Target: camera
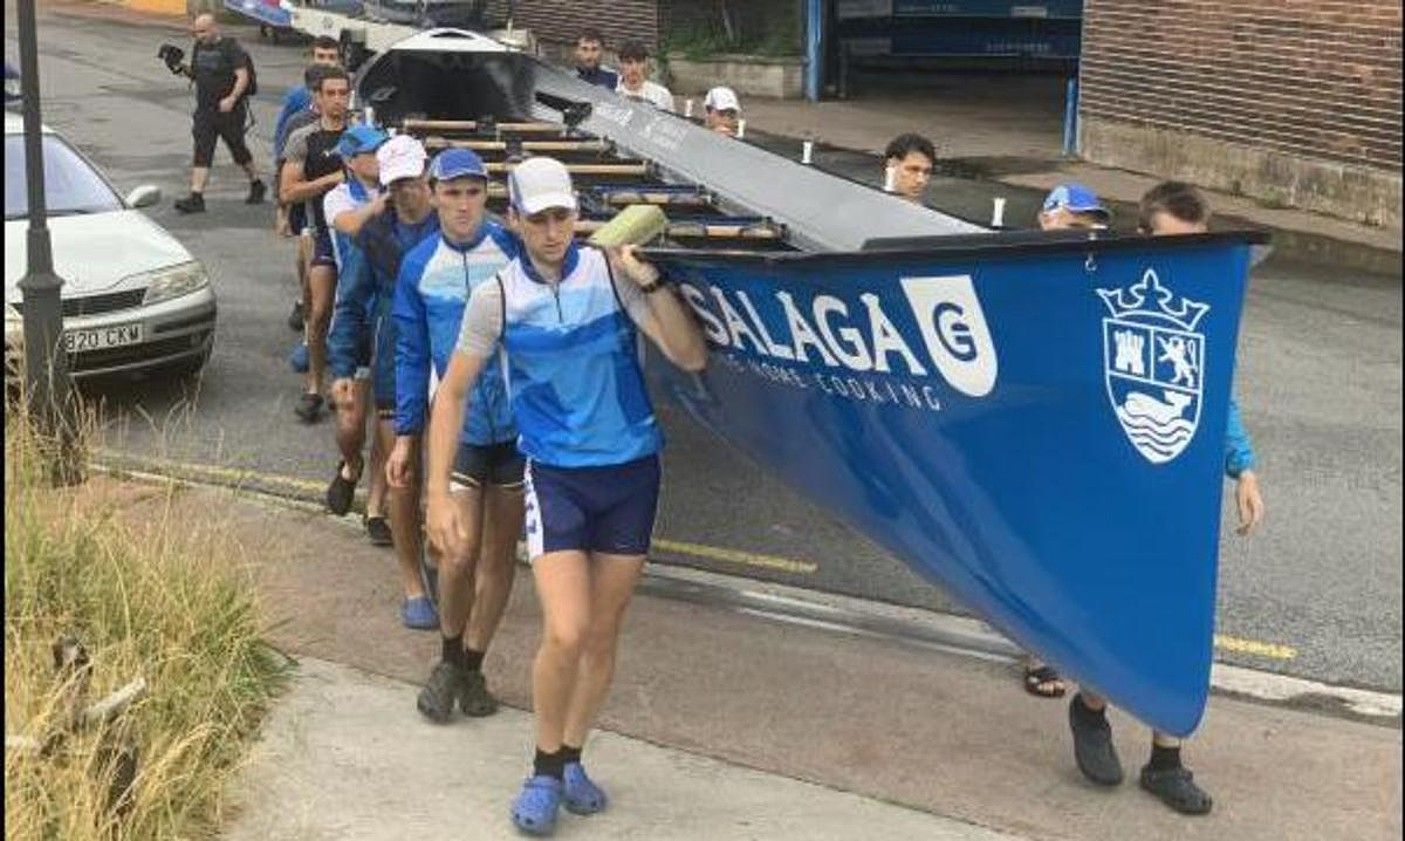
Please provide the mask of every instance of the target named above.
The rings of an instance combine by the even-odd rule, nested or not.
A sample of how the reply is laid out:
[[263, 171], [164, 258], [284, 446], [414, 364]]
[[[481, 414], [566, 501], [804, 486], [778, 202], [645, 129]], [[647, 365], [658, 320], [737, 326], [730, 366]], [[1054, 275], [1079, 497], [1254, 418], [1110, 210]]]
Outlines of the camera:
[[179, 74], [181, 71], [181, 65], [185, 55], [184, 51], [180, 48], [176, 46], [168, 44], [163, 44], [158, 48], [157, 57], [161, 59], [172, 73]]

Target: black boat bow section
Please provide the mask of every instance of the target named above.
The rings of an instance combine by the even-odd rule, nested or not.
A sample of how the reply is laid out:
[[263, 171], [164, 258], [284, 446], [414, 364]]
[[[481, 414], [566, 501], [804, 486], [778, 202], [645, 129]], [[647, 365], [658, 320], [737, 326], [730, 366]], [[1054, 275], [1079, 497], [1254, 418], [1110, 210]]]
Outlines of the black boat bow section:
[[655, 173], [676, 185], [700, 185], [716, 198], [720, 210], [729, 215], [770, 217], [785, 225], [788, 244], [809, 252], [858, 251], [866, 241], [882, 237], [916, 237], [980, 233], [984, 228], [808, 166], [794, 160], [711, 131], [691, 121], [581, 81], [572, 74], [521, 52], [504, 52], [498, 43], [483, 44], [481, 36], [454, 30], [432, 30], [417, 35], [378, 56], [364, 68], [357, 81], [358, 98], [374, 106], [378, 122], [395, 126], [407, 118], [463, 120], [526, 119], [550, 121], [613, 142], [620, 152], [649, 163]]

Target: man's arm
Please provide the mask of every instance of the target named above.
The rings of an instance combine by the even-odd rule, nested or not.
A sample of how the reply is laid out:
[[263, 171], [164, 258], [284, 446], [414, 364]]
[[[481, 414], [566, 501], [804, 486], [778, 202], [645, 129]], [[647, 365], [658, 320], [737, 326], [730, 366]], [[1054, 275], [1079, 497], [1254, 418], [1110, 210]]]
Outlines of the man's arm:
[[372, 199], [359, 207], [350, 208], [342, 210], [336, 214], [335, 218], [328, 216], [329, 223], [338, 231], [349, 237], [354, 237], [358, 235], [362, 227], [373, 218], [383, 212], [388, 205], [388, 193], [380, 193]]
[[300, 129], [289, 138], [285, 151], [285, 162], [280, 173], [279, 200], [286, 204], [290, 204], [318, 198], [344, 180], [342, 169], [311, 181], [305, 179], [304, 164], [307, 153], [307, 132]]
[[362, 341], [368, 330], [367, 319], [374, 286], [369, 260], [363, 249], [358, 247], [347, 250], [337, 282], [332, 318], [326, 340], [328, 366], [334, 379], [352, 378], [358, 365], [363, 360], [358, 358], [358, 352], [366, 345]]
[[671, 363], [685, 371], [698, 372], [706, 368], [707, 352], [704, 336], [693, 314], [673, 287], [667, 285], [651, 293], [644, 292], [641, 287], [661, 282], [657, 268], [635, 256], [635, 246], [623, 246], [620, 250], [607, 252], [617, 277], [616, 287], [628, 314]]

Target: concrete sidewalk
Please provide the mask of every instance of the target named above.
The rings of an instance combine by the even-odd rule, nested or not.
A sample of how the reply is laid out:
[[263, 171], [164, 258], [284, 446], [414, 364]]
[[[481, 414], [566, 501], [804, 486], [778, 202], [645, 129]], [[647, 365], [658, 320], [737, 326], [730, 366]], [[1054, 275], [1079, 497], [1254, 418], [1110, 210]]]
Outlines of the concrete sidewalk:
[[[524, 776], [532, 726], [530, 714], [509, 708], [480, 721], [460, 717], [442, 728], [425, 723], [413, 710], [418, 687], [326, 661], [303, 658], [289, 693], [271, 714], [235, 798], [235, 822], [221, 835], [229, 841], [261, 841], [271, 838], [349, 841], [412, 838], [418, 841], [521, 838], [508, 819], [508, 806]], [[872, 799], [758, 771], [610, 733], [600, 733], [590, 743], [590, 762], [613, 800], [608, 812], [584, 819], [561, 810], [555, 837], [570, 839], [675, 839], [691, 841], [742, 841], [750, 839], [817, 841], [869, 838], [921, 838], [938, 841], [1013, 841], [1013, 836]]]
[[[1147, 732], [1118, 712], [1111, 717], [1130, 781], [1112, 792], [1088, 785], [1073, 766], [1064, 701], [1037, 700], [1022, 691], [1012, 664], [788, 618], [782, 613], [639, 594], [630, 610], [613, 693], [587, 751], [598, 776], [616, 788], [620, 808], [600, 824], [607, 837], [772, 837], [806, 814], [831, 835], [804, 833], [790, 837], [901, 837], [829, 817], [851, 809], [887, 826], [915, 827], [931, 838], [982, 827], [1026, 839], [1177, 841], [1184, 839], [1393, 841], [1401, 836], [1401, 730], [1214, 696], [1200, 732], [1184, 754], [1217, 803], [1213, 815], [1193, 820], [1177, 816], [1137, 788], [1134, 776], [1147, 755]], [[457, 816], [460, 827], [481, 819], [484, 833], [505, 832], [504, 803], [529, 764], [530, 734], [526, 715], [505, 711], [497, 719], [438, 728], [419, 720], [410, 686], [425, 678], [438, 653], [438, 636], [401, 629], [392, 556], [367, 544], [358, 522], [224, 490], [195, 487], [177, 493], [172, 518], [218, 516], [229, 539], [245, 547], [271, 622], [270, 640], [295, 657], [331, 661], [406, 683], [378, 683], [340, 671], [337, 680], [299, 685], [269, 724], [266, 759], [250, 771], [251, 781], [277, 774], [272, 788], [254, 785], [240, 826], [249, 838], [273, 826], [302, 826], [308, 837], [388, 837], [351, 834], [350, 815], [406, 828]], [[529, 575], [521, 574], [484, 668], [495, 694], [520, 711], [530, 707], [529, 669], [540, 621]], [[156, 495], [129, 495], [120, 515], [134, 523], [153, 516]], [[457, 755], [461, 790], [445, 785], [438, 763]], [[96, 479], [90, 492], [122, 498], [120, 484]], [[743, 800], [716, 796], [719, 789], [770, 792]], [[720, 826], [714, 806], [750, 823]], [[823, 785], [822, 791], [742, 769]], [[783, 813], [789, 822], [757, 823]]]

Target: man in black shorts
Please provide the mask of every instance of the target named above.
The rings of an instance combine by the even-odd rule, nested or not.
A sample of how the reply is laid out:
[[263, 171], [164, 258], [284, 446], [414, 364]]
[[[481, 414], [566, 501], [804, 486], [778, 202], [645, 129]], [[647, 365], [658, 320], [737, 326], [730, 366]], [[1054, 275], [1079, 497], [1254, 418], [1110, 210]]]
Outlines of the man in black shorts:
[[322, 196], [343, 182], [345, 176], [343, 163], [336, 149], [346, 127], [350, 90], [349, 75], [341, 68], [327, 68], [313, 93], [319, 117], [317, 121], [292, 133], [284, 150], [286, 159], [280, 178], [280, 200], [289, 203], [306, 203], [308, 224], [313, 237], [313, 254], [308, 271], [304, 302], [306, 317], [306, 339], [309, 362], [304, 393], [293, 410], [306, 424], [316, 421], [321, 414], [326, 363], [326, 336], [334, 301], [337, 273], [331, 235], [322, 207]]
[[266, 187], [259, 178], [244, 137], [248, 118], [247, 98], [253, 79], [252, 63], [248, 55], [234, 39], [222, 37], [211, 14], [200, 14], [193, 20], [192, 29], [195, 40], [190, 65], [173, 68], [195, 81], [197, 103], [193, 118], [194, 159], [191, 176], [191, 194], [173, 204], [182, 213], [205, 212], [203, 196], [217, 140], [222, 139], [235, 161], [248, 175], [250, 187], [246, 202], [254, 205], [263, 201]]

